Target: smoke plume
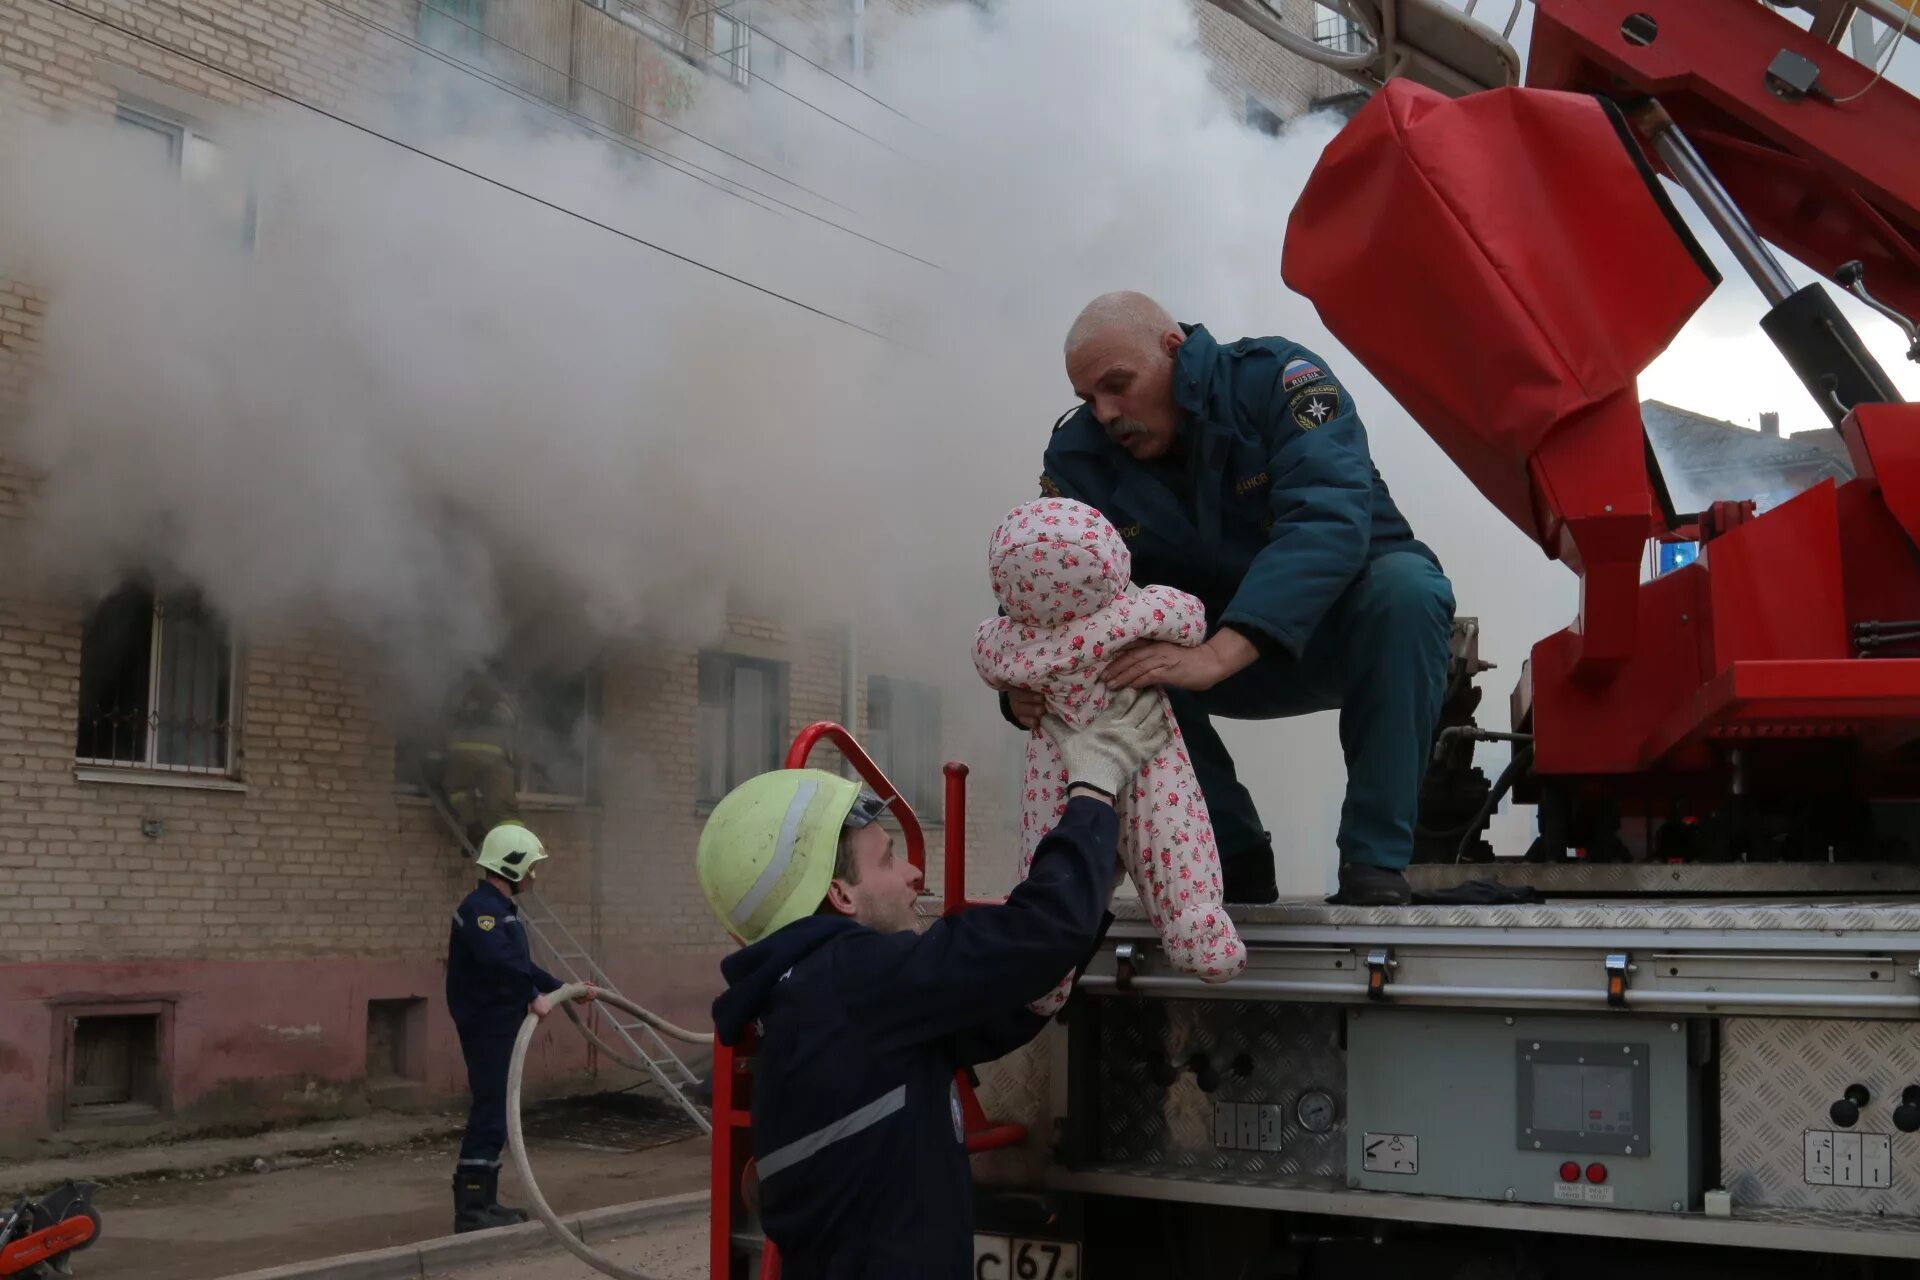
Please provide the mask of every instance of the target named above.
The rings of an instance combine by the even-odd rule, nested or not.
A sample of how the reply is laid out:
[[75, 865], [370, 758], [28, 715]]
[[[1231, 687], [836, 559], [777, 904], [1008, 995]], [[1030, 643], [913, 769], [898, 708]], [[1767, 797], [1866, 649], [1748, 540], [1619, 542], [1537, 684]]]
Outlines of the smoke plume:
[[[709, 80], [679, 125], [793, 179], [789, 185], [647, 125], [671, 152], [870, 237], [699, 183], [426, 58], [386, 100], [346, 112], [426, 152], [879, 333], [874, 338], [297, 107], [271, 104], [222, 130], [218, 179], [183, 183], [129, 130], [12, 120], [0, 159], [0, 253], [51, 297], [28, 407], [5, 450], [45, 476], [22, 551], [35, 573], [97, 591], [140, 567], [196, 584], [219, 610], [251, 630], [325, 617], [375, 644], [404, 680], [429, 684], [528, 627], [694, 643], [714, 635], [729, 601], [804, 626], [851, 620], [902, 665], [944, 684], [985, 725], [991, 709], [967, 658], [973, 626], [994, 609], [983, 564], [987, 535], [1007, 508], [1033, 495], [1049, 424], [1071, 404], [1059, 344], [1078, 307], [1102, 290], [1138, 287], [1224, 338], [1283, 333], [1316, 348], [1353, 390], [1393, 493], [1453, 576], [1462, 612], [1484, 620], [1493, 723], [1528, 645], [1570, 620], [1573, 579], [1500, 518], [1279, 279], [1287, 214], [1337, 120], [1309, 116], [1276, 138], [1247, 127], [1214, 87], [1183, 0], [1026, 0], [992, 10], [958, 3], [888, 30], [866, 87], [897, 115], [791, 61], [754, 68], [876, 138], [875, 142], [780, 94]], [[1344, 774], [1330, 717], [1232, 730], [1247, 777], [1305, 889], [1325, 879]], [[1008, 773], [1019, 735], [1000, 728], [982, 745]]]

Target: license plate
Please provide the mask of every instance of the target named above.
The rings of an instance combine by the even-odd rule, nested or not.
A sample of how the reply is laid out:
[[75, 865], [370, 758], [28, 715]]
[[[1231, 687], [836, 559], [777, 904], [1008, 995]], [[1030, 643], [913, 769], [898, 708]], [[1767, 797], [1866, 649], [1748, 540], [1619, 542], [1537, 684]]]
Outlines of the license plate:
[[1036, 1240], [994, 1235], [975, 1234], [973, 1280], [1079, 1280], [1080, 1244], [1053, 1240]]

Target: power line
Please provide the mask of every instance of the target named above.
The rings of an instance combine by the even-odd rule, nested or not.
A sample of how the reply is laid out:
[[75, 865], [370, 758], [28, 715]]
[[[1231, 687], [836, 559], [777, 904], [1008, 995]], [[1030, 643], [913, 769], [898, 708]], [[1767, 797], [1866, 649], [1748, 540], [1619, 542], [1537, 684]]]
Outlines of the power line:
[[[790, 98], [902, 159], [913, 160], [912, 156], [899, 150], [878, 137], [833, 114], [804, 97], [794, 93], [783, 86], [752, 70], [750, 65], [742, 67], [729, 60], [730, 64], [771, 89]], [[724, 56], [703, 41], [698, 41], [688, 33], [682, 32], [681, 36], [710, 56]]]
[[[433, 0], [421, 0], [422, 6], [449, 22], [525, 59], [534, 65], [560, 76], [573, 84], [577, 84], [613, 104], [633, 111], [637, 114], [716, 152], [848, 212], [857, 211], [776, 171], [711, 142], [663, 117], [654, 114], [635, 103], [624, 101], [559, 67], [544, 61], [532, 54], [439, 7]], [[380, 25], [349, 10], [350, 16], [376, 26]], [[318, 0], [325, 5], [329, 0]]]
[[771, 44], [905, 121], [939, 138], [938, 133], [852, 81], [843, 77], [795, 48], [783, 42], [762, 28], [729, 16], [731, 20], [736, 21]]
[[[770, 212], [774, 210], [720, 184], [724, 182], [807, 218], [912, 261], [939, 270], [939, 264], [731, 178], [625, 136], [581, 114], [562, 107], [471, 64], [437, 50], [391, 28], [329, 0], [313, 0], [320, 5], [359, 22], [453, 68], [553, 114], [572, 120], [607, 140], [728, 195]], [[569, 74], [550, 68], [575, 83], [585, 84]], [[718, 181], [710, 181], [698, 175], [705, 174]]]
[[67, 0], [41, 0], [47, 4], [131, 38], [167, 54], [230, 79], [487, 184], [721, 278], [892, 345], [894, 341], [886, 335], [824, 309], [730, 273], [722, 269], [581, 213], [333, 112], [301, 98], [194, 55], [141, 32], [81, 8]]
[[[772, 207], [738, 194], [741, 190], [798, 212], [807, 212], [738, 181], [676, 157], [669, 159], [646, 144], [611, 131], [590, 118], [552, 103], [482, 69], [434, 49], [328, 0], [314, 0], [324, 7], [334, 10], [441, 62], [531, 104], [575, 122], [637, 154], [731, 196], [771, 212]], [[705, 174], [718, 181], [709, 181], [700, 174]]]

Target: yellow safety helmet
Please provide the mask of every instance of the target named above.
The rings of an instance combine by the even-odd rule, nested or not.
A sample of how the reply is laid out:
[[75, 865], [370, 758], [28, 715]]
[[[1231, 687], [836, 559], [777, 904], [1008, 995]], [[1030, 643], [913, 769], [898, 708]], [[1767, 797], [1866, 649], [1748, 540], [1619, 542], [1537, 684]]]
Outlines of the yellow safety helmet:
[[709, 905], [730, 935], [751, 944], [817, 911], [832, 881], [841, 831], [870, 825], [885, 809], [885, 803], [853, 781], [820, 770], [803, 769], [768, 772], [740, 784], [717, 804], [702, 831], [697, 850], [697, 874]]
[[520, 823], [509, 821], [493, 827], [486, 836], [476, 861], [481, 869], [497, 874], [514, 883], [520, 883], [536, 863], [547, 858], [542, 842], [532, 831]]

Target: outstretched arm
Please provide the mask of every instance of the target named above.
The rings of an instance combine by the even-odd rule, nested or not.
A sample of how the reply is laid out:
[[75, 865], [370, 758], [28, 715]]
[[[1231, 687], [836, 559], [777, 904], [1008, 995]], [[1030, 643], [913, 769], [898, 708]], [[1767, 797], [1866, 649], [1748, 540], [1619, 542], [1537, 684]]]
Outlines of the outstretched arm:
[[1139, 767], [1165, 745], [1171, 731], [1156, 698], [1131, 695], [1115, 699], [1082, 729], [1051, 721], [1046, 728], [1060, 746], [1071, 795], [1064, 814], [1040, 843], [1026, 879], [998, 906], [978, 908], [938, 921], [923, 934], [858, 932], [835, 948], [835, 977], [850, 1016], [881, 1046], [901, 1046], [942, 1041], [995, 1020], [1042, 995], [1091, 951], [1102, 925], [1118, 858], [1118, 820], [1111, 802]]
[[1118, 819], [1109, 803], [1087, 794], [1070, 799], [1066, 812], [1037, 849], [1030, 875], [1000, 905], [975, 908], [936, 922], [922, 934], [864, 932], [843, 941], [835, 950], [835, 980], [840, 986], [851, 1017], [884, 1045], [936, 1042], [994, 1023], [1045, 993], [1092, 948], [1110, 893], [1118, 849]]

